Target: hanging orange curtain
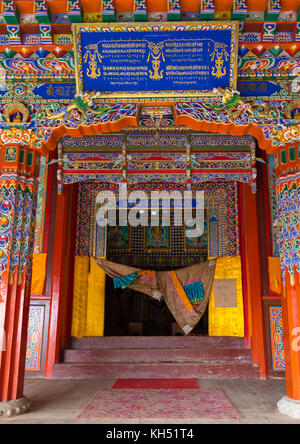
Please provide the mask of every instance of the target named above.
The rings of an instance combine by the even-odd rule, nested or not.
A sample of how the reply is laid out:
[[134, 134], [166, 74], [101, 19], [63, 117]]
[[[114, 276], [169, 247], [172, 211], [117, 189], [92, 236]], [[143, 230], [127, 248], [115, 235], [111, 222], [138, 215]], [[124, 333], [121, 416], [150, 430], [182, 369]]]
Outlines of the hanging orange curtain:
[[281, 273], [280, 258], [278, 257], [268, 257], [268, 263], [269, 283], [269, 287], [272, 292], [280, 295], [281, 293]]
[[42, 296], [44, 291], [45, 282], [46, 276], [47, 254], [46, 253], [42, 253], [40, 254], [33, 254], [32, 272], [31, 289], [31, 294], [33, 295], [37, 295]]

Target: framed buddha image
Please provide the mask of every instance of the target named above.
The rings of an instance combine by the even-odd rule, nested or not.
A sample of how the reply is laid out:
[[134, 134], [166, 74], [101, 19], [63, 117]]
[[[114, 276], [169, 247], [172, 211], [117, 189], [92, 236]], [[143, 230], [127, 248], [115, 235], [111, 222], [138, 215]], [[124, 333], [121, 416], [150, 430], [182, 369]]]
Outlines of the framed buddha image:
[[110, 250], [129, 251], [130, 249], [130, 239], [131, 235], [130, 228], [129, 226], [120, 226], [116, 225], [118, 226], [108, 226], [107, 229], [107, 249]]
[[193, 231], [193, 227], [191, 228], [187, 226], [184, 226], [184, 242], [185, 250], [188, 251], [198, 251], [200, 250], [207, 251], [208, 246], [207, 229], [207, 211], [205, 208], [204, 213], [204, 227], [203, 232], [201, 235], [193, 237], [189, 236], [189, 232]]
[[144, 250], [165, 251], [169, 251], [171, 248], [171, 234], [169, 226], [149, 226], [144, 228]]

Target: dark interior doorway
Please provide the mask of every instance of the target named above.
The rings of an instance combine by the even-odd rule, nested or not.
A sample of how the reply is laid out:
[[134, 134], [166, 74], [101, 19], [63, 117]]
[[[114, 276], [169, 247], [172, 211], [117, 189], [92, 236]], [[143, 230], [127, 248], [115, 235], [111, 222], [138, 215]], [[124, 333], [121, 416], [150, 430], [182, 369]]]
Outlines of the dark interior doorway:
[[[182, 335], [182, 333], [164, 301], [160, 303], [138, 292], [128, 289], [119, 289], [115, 290], [113, 287], [113, 280], [107, 276], [106, 281], [105, 325], [104, 336], [171, 336]], [[190, 335], [208, 335], [208, 308], [201, 320]]]

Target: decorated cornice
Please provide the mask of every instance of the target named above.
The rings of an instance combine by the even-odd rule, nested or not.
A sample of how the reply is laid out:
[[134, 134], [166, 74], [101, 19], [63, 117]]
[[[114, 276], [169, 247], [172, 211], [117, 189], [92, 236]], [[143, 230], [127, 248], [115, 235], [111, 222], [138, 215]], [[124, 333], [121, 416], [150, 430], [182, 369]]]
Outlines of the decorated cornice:
[[197, 0], [187, 1], [171, 0], [164, 2], [157, 0], [133, 0], [129, 2], [125, 0], [29, 0], [25, 2], [21, 0], [2, 0], [1, 13], [0, 19], [2, 23], [11, 24], [27, 23], [44, 24], [68, 24], [76, 22], [86, 22], [90, 23], [97, 22], [151, 21], [208, 20], [226, 20], [255, 21], [272, 21], [280, 23], [282, 21], [295, 21], [299, 18], [298, 13], [299, 3], [295, 0], [286, 0], [282, 2], [275, 0]]
[[[64, 46], [73, 45], [72, 25], [66, 23], [54, 24], [37, 24], [34, 22], [31, 24], [0, 24], [0, 45], [7, 45], [9, 48], [20, 45], [41, 45], [49, 47], [52, 45], [58, 45], [62, 48], [60, 52], [64, 52]], [[240, 22], [239, 38], [239, 42], [244, 44], [259, 43], [263, 44], [273, 42], [277, 44], [286, 44], [299, 42], [300, 30], [299, 21], [288, 22], [288, 21], [277, 23], [273, 21], [257, 21], [255, 22]], [[148, 22], [163, 22], [162, 18], [158, 16]], [[100, 23], [102, 20], [90, 22], [86, 21], [81, 23]], [[128, 22], [135, 22], [128, 17]], [[189, 21], [188, 19], [183, 21]]]
[[[2, 115], [0, 138], [3, 145], [11, 143], [25, 143], [37, 150], [42, 154], [55, 149], [57, 141], [62, 137], [68, 134], [74, 137], [119, 131], [129, 127], [156, 128], [166, 128], [187, 127], [195, 130], [238, 135], [250, 134], [256, 137], [261, 147], [271, 154], [276, 152], [277, 148], [300, 141], [300, 123], [293, 111], [299, 108], [298, 100], [292, 103], [274, 101], [254, 100], [248, 100], [241, 98], [239, 92], [227, 88], [215, 90], [216, 96], [212, 98], [204, 98], [200, 100], [176, 102], [168, 104], [142, 104], [132, 102], [116, 103], [101, 103], [97, 101], [97, 93], [86, 93], [68, 102], [59, 101], [43, 102], [31, 106], [15, 101], [5, 105]], [[284, 112], [288, 106], [288, 115]]]

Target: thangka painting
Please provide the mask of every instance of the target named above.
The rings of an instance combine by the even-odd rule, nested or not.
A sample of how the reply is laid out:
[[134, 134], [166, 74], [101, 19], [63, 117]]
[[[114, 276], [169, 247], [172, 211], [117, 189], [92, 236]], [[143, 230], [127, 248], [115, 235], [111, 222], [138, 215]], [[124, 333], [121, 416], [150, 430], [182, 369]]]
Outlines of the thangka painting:
[[108, 226], [107, 229], [107, 249], [112, 250], [129, 250], [130, 248], [130, 230], [129, 226]]
[[207, 222], [206, 217], [207, 213], [205, 210], [204, 216], [204, 220], [203, 231], [199, 236], [195, 236], [191, 237], [190, 235], [193, 230], [194, 229], [187, 226], [186, 225], [184, 229], [185, 245], [185, 250], [207, 250], [208, 243], [207, 236]]
[[157, 250], [166, 251], [170, 250], [171, 246], [171, 235], [169, 226], [151, 226], [145, 227], [144, 242], [144, 246], [145, 250]]

